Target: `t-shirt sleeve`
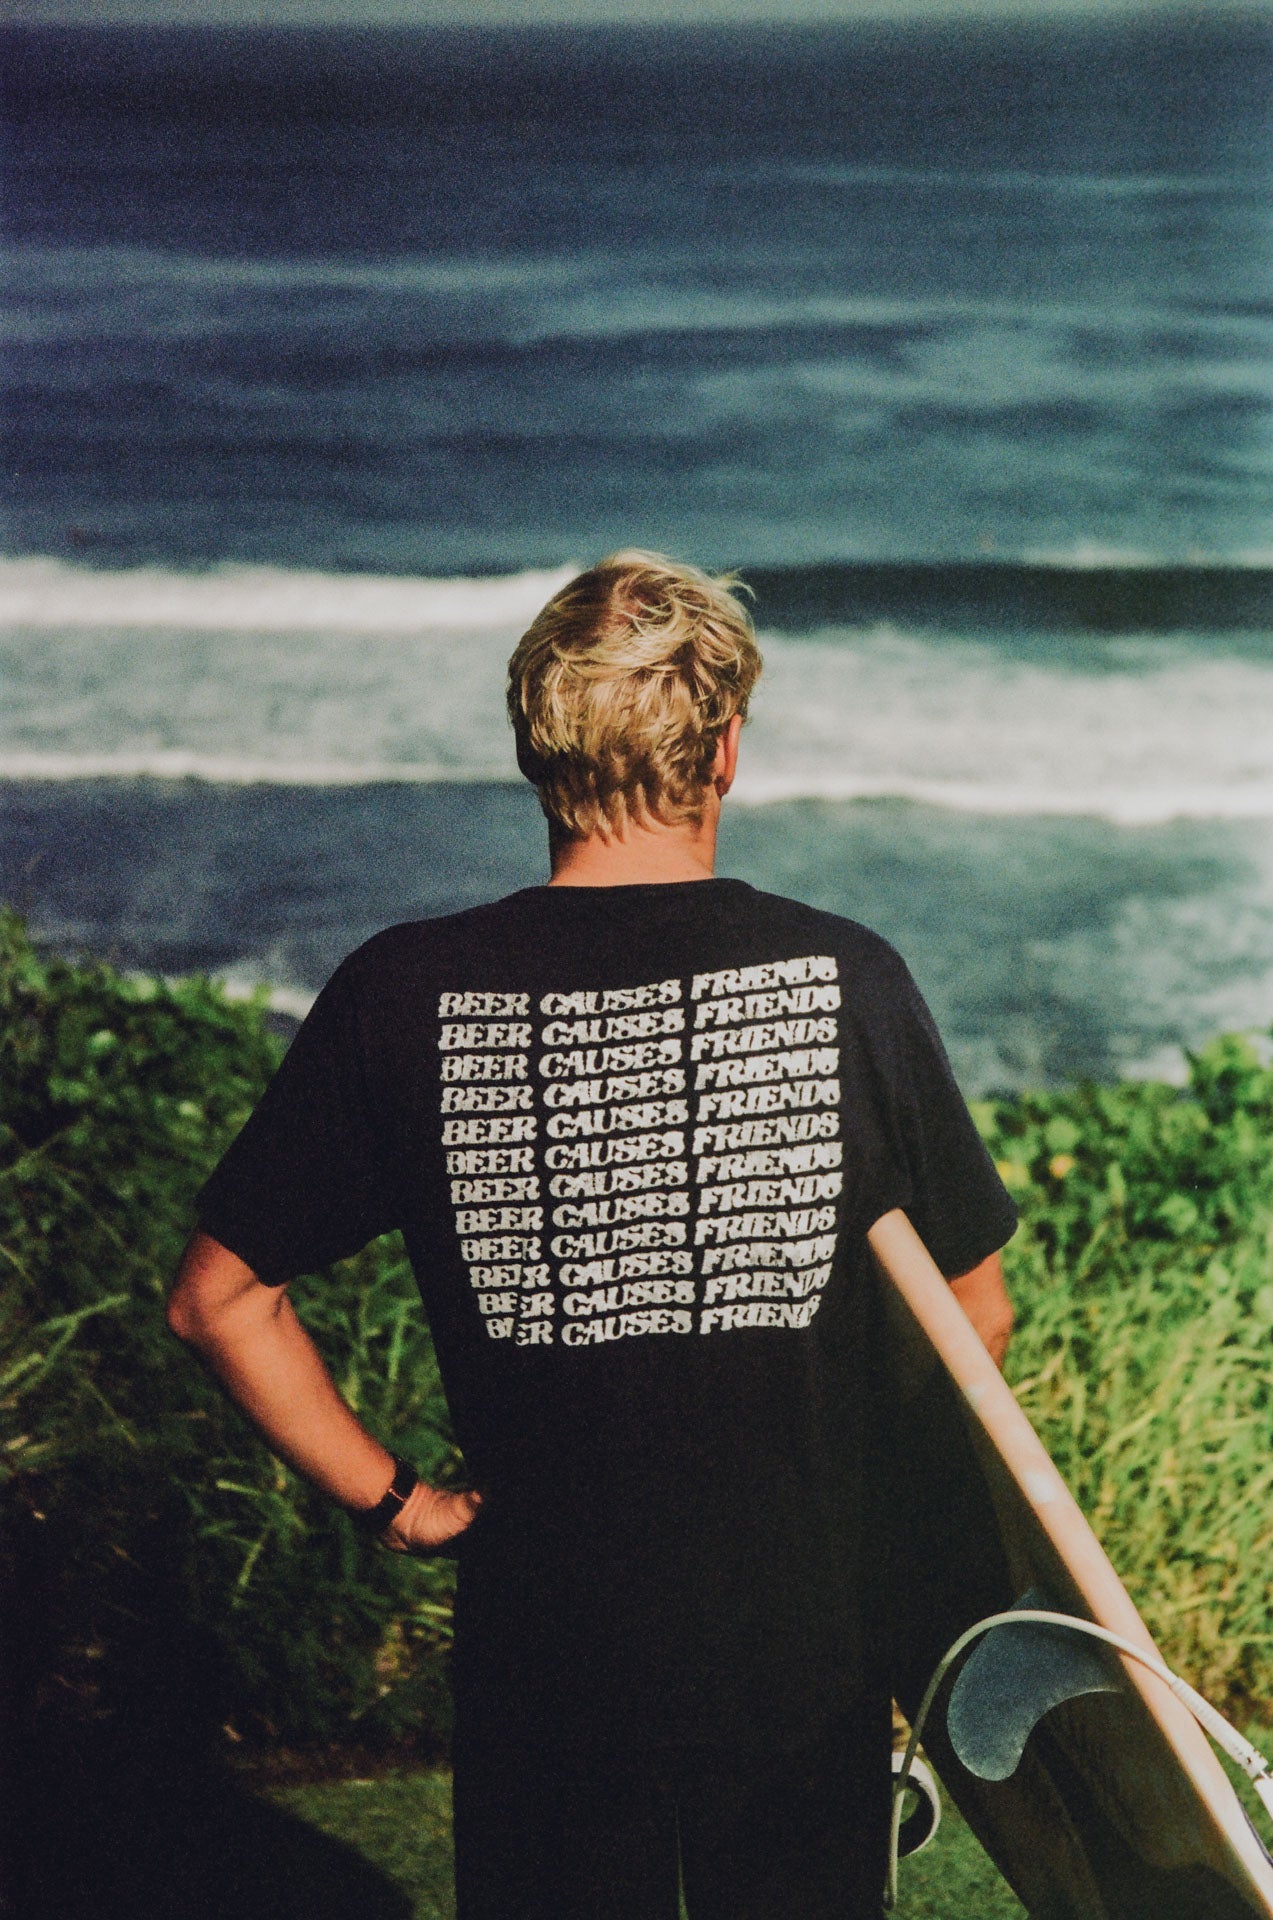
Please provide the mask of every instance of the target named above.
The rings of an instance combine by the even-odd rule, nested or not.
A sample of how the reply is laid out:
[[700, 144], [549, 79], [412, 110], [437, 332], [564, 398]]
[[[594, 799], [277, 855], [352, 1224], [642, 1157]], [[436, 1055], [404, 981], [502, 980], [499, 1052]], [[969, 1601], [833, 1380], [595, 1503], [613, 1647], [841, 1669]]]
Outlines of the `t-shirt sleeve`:
[[248, 1264], [265, 1283], [278, 1284], [354, 1252], [396, 1224], [386, 1152], [368, 1091], [366, 1067], [359, 1041], [356, 999], [347, 962], [323, 990], [259, 1103], [200, 1194], [196, 1208], [200, 1227]]
[[902, 1206], [942, 1272], [951, 1278], [966, 1272], [1006, 1243], [1017, 1226], [1017, 1211], [998, 1174], [958, 1086], [933, 1018], [908, 970], [898, 961], [897, 979], [873, 1038], [887, 1129], [885, 1192], [888, 1206]]

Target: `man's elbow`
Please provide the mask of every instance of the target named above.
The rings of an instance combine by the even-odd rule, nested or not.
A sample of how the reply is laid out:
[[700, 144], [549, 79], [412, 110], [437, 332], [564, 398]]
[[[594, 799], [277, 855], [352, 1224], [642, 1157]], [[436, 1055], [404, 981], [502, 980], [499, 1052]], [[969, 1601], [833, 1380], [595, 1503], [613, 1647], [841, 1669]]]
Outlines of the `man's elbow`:
[[[229, 1321], [240, 1318], [246, 1301], [256, 1293], [265, 1291], [249, 1267], [209, 1235], [196, 1231], [187, 1246], [166, 1305], [165, 1315], [168, 1328], [179, 1340], [204, 1355], [215, 1349], [223, 1338]], [[277, 1305], [271, 1291], [271, 1305]]]
[[191, 1284], [183, 1265], [166, 1302], [165, 1317], [168, 1328], [182, 1343], [198, 1350], [206, 1345], [211, 1335], [212, 1319], [197, 1287]]
[[165, 1317], [170, 1332], [186, 1345], [199, 1346], [202, 1321], [196, 1302], [178, 1280], [171, 1291], [166, 1304]]

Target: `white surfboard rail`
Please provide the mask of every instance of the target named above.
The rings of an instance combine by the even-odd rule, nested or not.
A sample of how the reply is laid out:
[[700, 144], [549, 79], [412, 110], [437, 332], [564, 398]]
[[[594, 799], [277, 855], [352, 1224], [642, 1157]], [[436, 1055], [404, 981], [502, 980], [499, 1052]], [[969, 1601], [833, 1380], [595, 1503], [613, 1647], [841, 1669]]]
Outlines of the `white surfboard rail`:
[[[905, 1213], [899, 1209], [882, 1216], [867, 1233], [872, 1252], [933, 1347], [1065, 1569], [1076, 1594], [1093, 1620], [1162, 1664], [1162, 1656], [1101, 1545], [1012, 1392]], [[1217, 1756], [1191, 1713], [1162, 1678], [1136, 1658], [1119, 1653], [1128, 1684], [1139, 1695], [1206, 1812], [1219, 1853], [1229, 1856], [1229, 1869], [1245, 1894], [1273, 1920], [1273, 1869]]]

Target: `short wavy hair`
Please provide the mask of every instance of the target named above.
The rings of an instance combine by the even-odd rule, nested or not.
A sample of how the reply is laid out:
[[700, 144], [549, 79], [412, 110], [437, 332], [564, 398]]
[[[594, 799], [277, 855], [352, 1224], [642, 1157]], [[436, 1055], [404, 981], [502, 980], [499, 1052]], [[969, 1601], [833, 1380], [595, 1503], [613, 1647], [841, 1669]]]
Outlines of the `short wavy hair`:
[[746, 717], [749, 698], [762, 666], [750, 616], [735, 594], [741, 584], [734, 574], [714, 578], [696, 568], [642, 550], [623, 550], [575, 577], [551, 598], [520, 640], [509, 663], [507, 699], [520, 769], [536, 789], [547, 820], [570, 839], [621, 828], [625, 821], [679, 824], [701, 818], [718, 741], [734, 713]]

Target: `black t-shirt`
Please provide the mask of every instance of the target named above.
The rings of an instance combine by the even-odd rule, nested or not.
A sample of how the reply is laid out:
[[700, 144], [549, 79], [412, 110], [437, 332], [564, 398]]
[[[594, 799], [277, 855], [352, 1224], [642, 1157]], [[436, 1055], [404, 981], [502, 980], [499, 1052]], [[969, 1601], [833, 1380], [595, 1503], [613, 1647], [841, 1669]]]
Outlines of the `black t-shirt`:
[[391, 928], [355, 952], [325, 988], [265, 1096], [202, 1194], [200, 1224], [270, 1283], [282, 1283], [400, 1227], [417, 1275], [458, 1440], [486, 1502], [461, 1554], [454, 1677], [470, 1722], [552, 1742], [704, 1742], [764, 1746], [798, 1741], [862, 1689], [869, 1672], [876, 1529], [870, 1518], [874, 1325], [866, 1230], [885, 1210], [904, 1206], [945, 1273], [963, 1273], [1008, 1239], [1016, 1217], [958, 1092], [930, 1016], [898, 954], [864, 927], [728, 880], [610, 888], [536, 888], [452, 917]]

